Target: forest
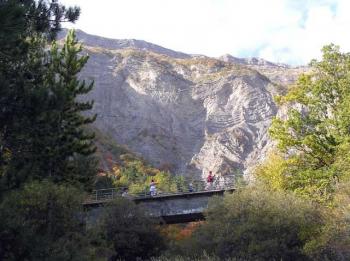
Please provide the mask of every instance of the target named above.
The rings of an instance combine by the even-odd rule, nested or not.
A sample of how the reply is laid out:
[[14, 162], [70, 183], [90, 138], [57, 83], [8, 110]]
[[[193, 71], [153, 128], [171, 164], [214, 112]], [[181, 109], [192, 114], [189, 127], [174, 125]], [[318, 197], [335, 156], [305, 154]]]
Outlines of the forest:
[[94, 89], [94, 83], [80, 80], [78, 75], [88, 60], [72, 29], [61, 44], [55, 40], [63, 22], [75, 22], [80, 16], [80, 7], [67, 7], [55, 0], [0, 0], [0, 260], [227, 260], [350, 260], [350, 54], [341, 52], [338, 46], [331, 44], [322, 49], [322, 59], [310, 61], [310, 71], [300, 76], [284, 95], [274, 97], [277, 103], [286, 108], [287, 117], [275, 117], [269, 132], [276, 145], [264, 162], [254, 169], [252, 182], [241, 187], [235, 193], [211, 200], [205, 221], [179, 225], [159, 225], [160, 221], [150, 218], [145, 211], [127, 199], [121, 198], [111, 202], [99, 222], [91, 227], [85, 225], [83, 203], [88, 194], [98, 186], [127, 186], [131, 191], [140, 192], [151, 179], [155, 179], [164, 190], [173, 190], [184, 184], [182, 179], [172, 177], [166, 170], [158, 170], [131, 156], [125, 155], [121, 164], [113, 168], [114, 181], [107, 176], [97, 178], [98, 168], [94, 132], [88, 127], [97, 118], [84, 113], [92, 109], [93, 103], [78, 98]]

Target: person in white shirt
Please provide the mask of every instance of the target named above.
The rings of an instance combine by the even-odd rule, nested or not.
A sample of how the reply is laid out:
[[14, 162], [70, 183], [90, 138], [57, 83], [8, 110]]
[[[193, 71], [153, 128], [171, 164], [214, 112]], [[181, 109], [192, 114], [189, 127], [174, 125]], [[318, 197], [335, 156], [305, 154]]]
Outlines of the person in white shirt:
[[152, 196], [156, 196], [157, 193], [156, 184], [152, 178], [150, 185], [150, 195]]

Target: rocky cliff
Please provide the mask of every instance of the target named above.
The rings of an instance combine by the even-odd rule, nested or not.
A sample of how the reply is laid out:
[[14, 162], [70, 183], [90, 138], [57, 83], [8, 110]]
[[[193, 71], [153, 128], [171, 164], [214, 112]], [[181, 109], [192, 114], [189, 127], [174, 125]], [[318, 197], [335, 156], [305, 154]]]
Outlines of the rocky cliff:
[[89, 35], [78, 30], [78, 37], [85, 45], [85, 50], [90, 56], [89, 61], [81, 75], [82, 79], [95, 80], [95, 87], [88, 97], [95, 100], [94, 112], [98, 114], [95, 126], [102, 131], [158, 167], [165, 166], [170, 167], [175, 173], [187, 175], [202, 175], [210, 170], [219, 174], [248, 172], [251, 168], [265, 156], [269, 141], [267, 132], [272, 118], [278, 111], [273, 99], [273, 94], [282, 90], [286, 84], [292, 83], [304, 68], [292, 68], [288, 66], [275, 64], [260, 59], [241, 59], [226, 55], [217, 59], [203, 56], [193, 56], [174, 51], [146, 42], [134, 40], [113, 40]]

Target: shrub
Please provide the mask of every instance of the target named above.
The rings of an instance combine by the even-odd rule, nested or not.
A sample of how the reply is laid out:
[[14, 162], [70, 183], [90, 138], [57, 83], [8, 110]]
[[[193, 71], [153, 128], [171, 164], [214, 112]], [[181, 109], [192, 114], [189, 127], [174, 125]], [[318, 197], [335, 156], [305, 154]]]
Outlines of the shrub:
[[82, 221], [78, 213], [82, 213], [82, 193], [78, 190], [68, 186], [61, 185], [59, 186], [47, 181], [42, 182], [37, 182], [26, 185], [22, 190], [14, 191], [7, 195], [0, 205], [0, 260], [88, 260], [88, 242]]
[[158, 255], [165, 246], [163, 239], [157, 229], [157, 220], [150, 219], [145, 212], [131, 201], [123, 198], [120, 198], [111, 203], [108, 207], [105, 208], [105, 212], [100, 221], [100, 223], [97, 228], [97, 236], [106, 242], [112, 252], [108, 260], [131, 260], [146, 259]]
[[195, 249], [197, 254], [204, 250], [221, 258], [234, 258], [246, 260], [308, 260], [309, 258], [303, 249], [315, 236], [319, 235], [322, 224], [321, 214], [312, 204], [297, 198], [292, 194], [281, 192], [272, 192], [262, 188], [248, 187], [231, 195], [226, 195], [223, 200], [218, 198], [211, 201], [207, 215], [207, 222], [194, 232]]

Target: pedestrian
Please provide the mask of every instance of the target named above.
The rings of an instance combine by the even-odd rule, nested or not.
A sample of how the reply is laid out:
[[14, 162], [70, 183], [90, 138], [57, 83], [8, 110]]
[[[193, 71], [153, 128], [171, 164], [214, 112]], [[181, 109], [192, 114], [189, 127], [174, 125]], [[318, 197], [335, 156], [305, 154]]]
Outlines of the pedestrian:
[[150, 185], [150, 195], [152, 196], [156, 196], [157, 192], [156, 185], [155, 181], [152, 179]]
[[214, 179], [214, 175], [213, 177], [212, 171], [209, 171], [209, 175], [207, 177], [207, 190], [211, 190], [213, 185]]
[[122, 197], [128, 197], [128, 188], [125, 188], [122, 194]]
[[193, 192], [193, 185], [191, 181], [188, 186], [188, 188], [189, 192]]

